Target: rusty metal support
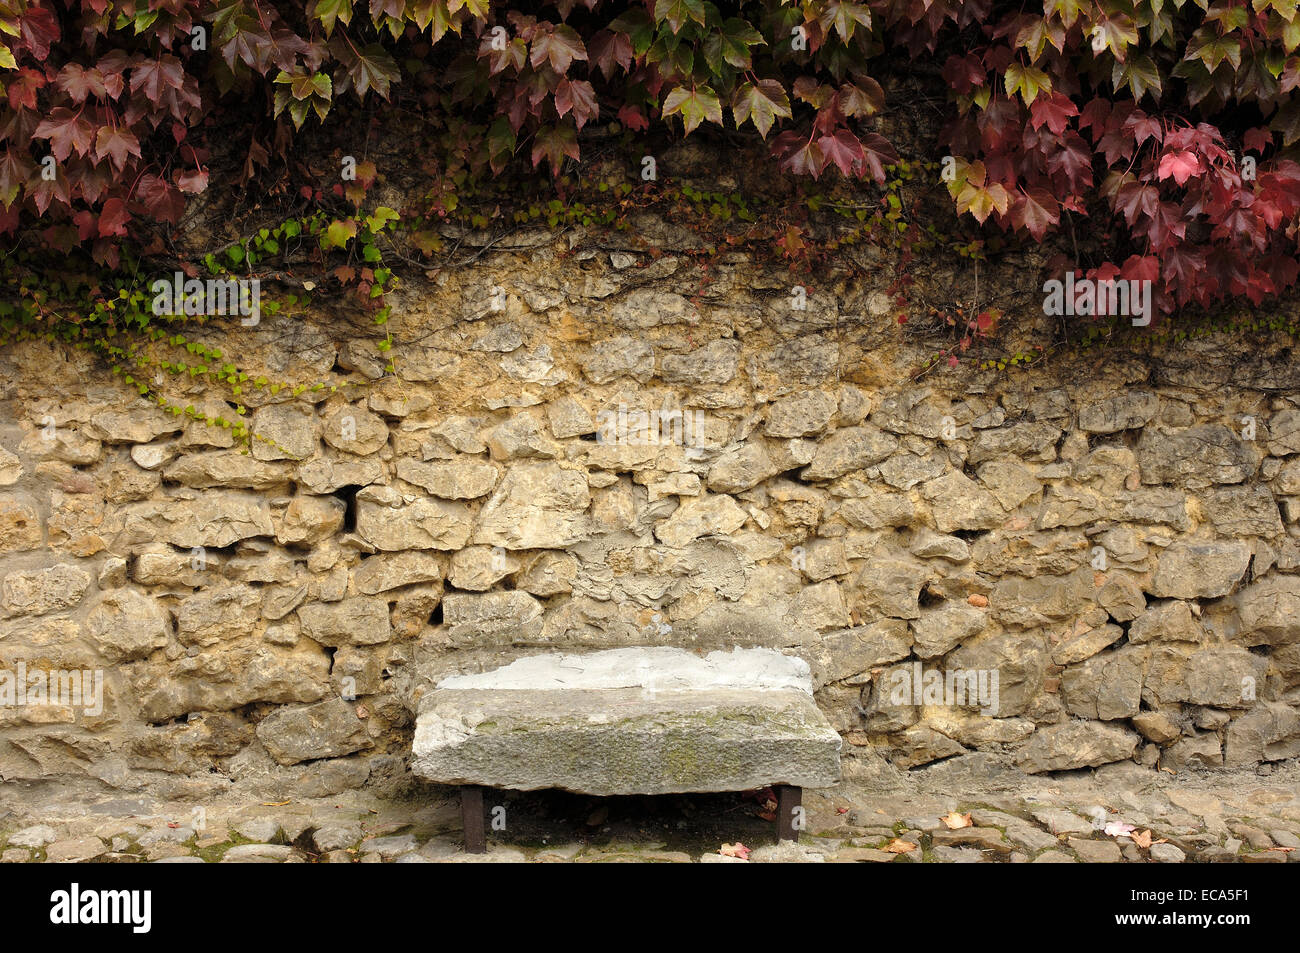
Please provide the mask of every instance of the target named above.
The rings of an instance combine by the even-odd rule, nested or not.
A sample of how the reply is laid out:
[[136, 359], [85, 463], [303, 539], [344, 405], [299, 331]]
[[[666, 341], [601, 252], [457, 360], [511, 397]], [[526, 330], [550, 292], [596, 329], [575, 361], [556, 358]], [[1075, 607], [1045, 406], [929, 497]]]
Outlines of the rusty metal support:
[[802, 787], [786, 785], [777, 785], [776, 792], [778, 801], [777, 822], [778, 842], [784, 840], [796, 841], [803, 826], [801, 805], [802, 795]]
[[477, 854], [486, 853], [486, 837], [483, 792], [482, 787], [464, 784], [461, 788], [461, 802], [465, 847], [466, 853]]

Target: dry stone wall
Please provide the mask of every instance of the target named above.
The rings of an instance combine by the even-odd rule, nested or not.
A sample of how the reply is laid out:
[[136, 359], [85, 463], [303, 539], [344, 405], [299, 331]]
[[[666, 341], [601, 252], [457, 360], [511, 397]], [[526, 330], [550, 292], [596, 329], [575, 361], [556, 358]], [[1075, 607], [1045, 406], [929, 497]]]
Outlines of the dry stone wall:
[[[1286, 760], [1300, 751], [1300, 376], [1279, 348], [1230, 359], [1213, 340], [1145, 357], [1084, 353], [1015, 375], [939, 374], [909, 379], [915, 357], [880, 288], [866, 280], [810, 289], [806, 311], [791, 309], [790, 277], [723, 255], [704, 286], [690, 260], [603, 245], [600, 236], [536, 234], [464, 268], [409, 285], [395, 297], [393, 375], [364, 320], [337, 313], [199, 332], [256, 373], [291, 382], [351, 382], [341, 390], [233, 398], [216, 387], [158, 379], [171, 400], [225, 415], [242, 399], [257, 436], [248, 452], [228, 432], [152, 407], [84, 354], [31, 342], [0, 357], [0, 671], [52, 672], [50, 703], [0, 701], [0, 775], [6, 780], [202, 796], [228, 789], [314, 796], [364, 784], [403, 786], [417, 699], [443, 675], [484, 670], [533, 652], [640, 645], [773, 647], [810, 661], [820, 706], [845, 738], [845, 775], [866, 780], [960, 757], [1040, 774], [1128, 761], [1174, 770]], [[101, 705], [53, 704], [58, 672], [102, 672]]]

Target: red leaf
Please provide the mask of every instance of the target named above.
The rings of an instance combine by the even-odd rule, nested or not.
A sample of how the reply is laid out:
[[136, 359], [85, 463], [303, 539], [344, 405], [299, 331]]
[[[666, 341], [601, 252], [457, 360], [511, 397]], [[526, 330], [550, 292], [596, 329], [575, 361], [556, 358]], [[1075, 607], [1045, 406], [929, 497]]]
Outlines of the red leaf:
[[74, 150], [79, 156], [84, 156], [89, 152], [95, 133], [94, 127], [78, 114], [65, 107], [53, 109], [49, 117], [40, 123], [33, 134], [35, 138], [49, 139], [52, 153], [59, 162], [64, 161]]
[[572, 27], [558, 26], [553, 32], [541, 34], [532, 41], [530, 52], [530, 61], [535, 70], [548, 62], [557, 74], [564, 75], [573, 60], [586, 61], [588, 57], [586, 49], [578, 33]]
[[33, 110], [37, 108], [37, 92], [46, 85], [45, 77], [35, 70], [24, 67], [15, 75], [7, 74], [7, 93], [10, 106], [15, 110], [24, 108]]
[[617, 118], [621, 124], [633, 131], [641, 131], [649, 128], [649, 121], [639, 109], [625, 104], [617, 113]]
[[584, 80], [570, 80], [566, 78], [560, 81], [555, 92], [555, 104], [558, 115], [562, 117], [572, 110], [576, 126], [580, 130], [586, 122], [596, 117], [599, 110], [594, 89], [590, 83]]
[[95, 157], [97, 161], [109, 156], [114, 166], [119, 172], [124, 168], [128, 156], [133, 155], [138, 158], [142, 155], [137, 137], [130, 130], [124, 127], [103, 126], [98, 130], [95, 146]]
[[1246, 131], [1243, 137], [1243, 143], [1245, 150], [1263, 154], [1272, 143], [1272, 134], [1267, 128], [1257, 127]]
[[1036, 130], [1046, 124], [1053, 134], [1059, 136], [1066, 128], [1071, 117], [1078, 115], [1078, 109], [1070, 99], [1061, 93], [1055, 92], [1048, 96], [1038, 95], [1030, 108], [1030, 125]]
[[199, 168], [179, 173], [175, 177], [176, 184], [181, 191], [193, 194], [200, 193], [206, 189], [208, 182], [208, 172]]
[[32, 4], [24, 4], [25, 9], [17, 20], [22, 40], [37, 60], [43, 62], [48, 58], [50, 46], [59, 40], [60, 36], [59, 24], [51, 10]]
[[55, 81], [56, 85], [70, 96], [73, 102], [79, 104], [85, 101], [88, 96], [104, 97], [107, 92], [101, 75], [97, 69], [87, 70], [77, 63], [69, 63], [64, 65]]
[[184, 209], [184, 199], [179, 190], [164, 180], [154, 175], [141, 176], [137, 197], [144, 203], [146, 210], [151, 217], [174, 224], [179, 222]]
[[1201, 161], [1197, 155], [1189, 151], [1167, 152], [1161, 159], [1157, 172], [1158, 178], [1164, 180], [1173, 177], [1176, 183], [1181, 186], [1193, 175], [1199, 174], [1204, 170]]
[[113, 236], [121, 236], [126, 234], [126, 225], [129, 220], [129, 214], [126, 207], [126, 203], [120, 198], [113, 197], [107, 200], [104, 204], [98, 220], [97, 234], [101, 239]]
[[879, 184], [883, 184], [886, 178], [885, 167], [897, 164], [900, 160], [898, 153], [889, 141], [877, 133], [870, 133], [862, 137], [862, 144], [865, 163], [875, 181]]
[[817, 140], [823, 154], [838, 167], [845, 178], [850, 177], [852, 168], [864, 159], [862, 144], [852, 133], [845, 129], [840, 129], [832, 136], [824, 136]]
[[581, 157], [574, 127], [564, 123], [562, 126], [544, 128], [537, 133], [531, 153], [532, 163], [535, 168], [544, 157], [549, 163], [553, 174], [558, 175], [566, 155], [576, 160]]
[[132, 61], [131, 66], [130, 89], [134, 92], [142, 92], [154, 104], [159, 103], [167, 89], [179, 90], [183, 87], [184, 75], [180, 60], [171, 55], [163, 55], [156, 60], [150, 60], [141, 56]]
[[1050, 227], [1056, 225], [1060, 218], [1058, 201], [1046, 188], [1034, 187], [1018, 195], [1011, 211], [1011, 220], [1014, 227], [1027, 229], [1035, 241], [1041, 241]]

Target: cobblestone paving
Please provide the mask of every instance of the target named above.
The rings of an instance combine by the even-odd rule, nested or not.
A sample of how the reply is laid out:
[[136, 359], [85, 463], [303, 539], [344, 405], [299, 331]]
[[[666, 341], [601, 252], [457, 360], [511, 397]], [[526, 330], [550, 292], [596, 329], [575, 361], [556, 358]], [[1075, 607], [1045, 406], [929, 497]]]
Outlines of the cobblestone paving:
[[[458, 800], [445, 787], [403, 800], [381, 800], [351, 791], [328, 800], [195, 804], [132, 798], [53, 800], [11, 791], [0, 802], [0, 862], [310, 863], [541, 862], [771, 862], [960, 863], [1193, 862], [1300, 863], [1300, 786], [1294, 766], [1269, 778], [1208, 776], [1167, 783], [1108, 787], [1079, 779], [1051, 785], [1032, 778], [1012, 791], [964, 797], [929, 793], [878, 794], [850, 785], [805, 794], [807, 825], [799, 843], [773, 844], [773, 828], [755, 816], [757, 803], [741, 823], [736, 805], [711, 799], [694, 812], [691, 800], [680, 798], [656, 816], [696, 827], [716, 831], [736, 824], [734, 839], [749, 847], [748, 860], [720, 853], [723, 841], [680, 848], [680, 838], [655, 838], [653, 825], [635, 831], [636, 811], [621, 808], [615, 821], [597, 798], [581, 802], [595, 807], [588, 817], [535, 817], [524, 834], [508, 829], [490, 834], [487, 854], [469, 855], [462, 851]], [[969, 816], [970, 825], [951, 828], [943, 819], [952, 813]], [[1131, 825], [1133, 837], [1113, 825]], [[1152, 844], [1139, 846], [1149, 830]]]

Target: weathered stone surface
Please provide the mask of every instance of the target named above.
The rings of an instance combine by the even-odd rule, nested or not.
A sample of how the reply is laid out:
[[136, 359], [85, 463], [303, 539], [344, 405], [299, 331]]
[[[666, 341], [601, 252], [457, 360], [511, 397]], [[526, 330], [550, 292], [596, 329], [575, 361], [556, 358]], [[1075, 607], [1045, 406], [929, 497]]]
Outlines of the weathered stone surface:
[[1234, 598], [1240, 622], [1240, 638], [1248, 645], [1279, 645], [1300, 642], [1300, 577], [1287, 575], [1273, 575], [1245, 587]]
[[359, 458], [335, 458], [320, 455], [298, 465], [298, 475], [303, 487], [316, 494], [329, 494], [347, 486], [368, 486], [379, 479], [384, 469], [376, 457]]
[[1022, 627], [1040, 626], [1078, 615], [1093, 604], [1094, 596], [1093, 580], [1090, 571], [1078, 570], [1065, 576], [1041, 576], [1027, 579], [1014, 576], [1003, 577], [995, 586], [989, 597], [990, 611], [1001, 624]]
[[1143, 427], [1155, 417], [1159, 409], [1159, 397], [1155, 392], [1134, 390], [1082, 404], [1079, 409], [1078, 420], [1080, 429], [1090, 433], [1104, 434]]
[[897, 619], [917, 619], [920, 613], [919, 604], [920, 591], [924, 583], [924, 576], [915, 561], [885, 558], [870, 561], [862, 570], [855, 582], [855, 600], [858, 605], [877, 614]]
[[1146, 610], [1146, 600], [1138, 579], [1131, 575], [1119, 572], [1110, 572], [1096, 592], [1096, 602], [1117, 622], [1130, 622]]
[[1260, 702], [1257, 706], [1231, 722], [1227, 730], [1224, 760], [1227, 765], [1237, 767], [1268, 761], [1277, 761], [1300, 756], [1300, 714], [1291, 706], [1275, 702]]
[[536, 458], [541, 459], [554, 459], [563, 456], [562, 446], [551, 436], [545, 423], [540, 417], [529, 413], [517, 413], [490, 431], [486, 440], [493, 460], [502, 461]]
[[1114, 651], [1100, 653], [1078, 664], [1067, 667], [1061, 675], [1061, 696], [1067, 710], [1076, 717], [1109, 721], [1136, 716], [1139, 711], [1144, 675], [1145, 652], [1127, 647]]
[[1142, 482], [1148, 484], [1170, 483], [1195, 489], [1221, 484], [1242, 483], [1253, 475], [1258, 465], [1256, 453], [1252, 446], [1222, 424], [1207, 424], [1167, 433], [1145, 428], [1137, 447]]
[[87, 616], [86, 633], [104, 657], [111, 662], [130, 661], [146, 657], [155, 650], [165, 647], [169, 638], [170, 628], [166, 615], [153, 598], [132, 589], [120, 589], [103, 595]]
[[816, 638], [815, 653], [808, 650], [815, 685], [846, 680], [850, 684], [860, 684], [868, 680], [871, 668], [904, 658], [908, 655], [911, 642], [906, 623], [900, 620], [885, 620], [871, 624], [822, 633]]
[[898, 446], [897, 438], [870, 425], [838, 429], [819, 442], [812, 463], [801, 472], [806, 480], [831, 480], [855, 470], [863, 469], [886, 459]]
[[39, 514], [34, 501], [25, 494], [12, 493], [0, 495], [0, 553], [9, 553], [34, 549], [40, 545], [43, 537]]
[[455, 550], [464, 546], [469, 540], [472, 522], [470, 511], [461, 503], [430, 499], [420, 499], [413, 502], [393, 505], [362, 498], [358, 493], [357, 506], [357, 534], [376, 548], [386, 552], [423, 549]]
[[1160, 554], [1150, 589], [1151, 594], [1158, 597], [1183, 599], [1212, 598], [1228, 594], [1243, 576], [1250, 561], [1251, 551], [1248, 544], [1240, 541], [1208, 542], [1204, 543], [1179, 541], [1172, 544]]
[[983, 464], [978, 469], [979, 480], [994, 496], [1004, 509], [1011, 511], [1041, 494], [1042, 486], [1040, 482], [1028, 468], [1015, 461], [994, 460]]
[[1159, 744], [1166, 744], [1179, 738], [1181, 734], [1180, 726], [1167, 712], [1142, 712], [1132, 718], [1132, 724], [1147, 740]]
[[339, 698], [332, 698], [315, 704], [298, 708], [279, 708], [257, 724], [256, 735], [268, 752], [280, 765], [290, 765], [313, 759], [339, 757], [373, 746], [374, 742], [369, 736], [353, 705]]
[[179, 497], [133, 504], [126, 508], [124, 529], [118, 539], [121, 544], [129, 545], [159, 541], [187, 549], [199, 547], [222, 548], [241, 540], [259, 536], [271, 536], [275, 533], [267, 500], [256, 494], [225, 490], [204, 492], [189, 499]]
[[1042, 636], [1032, 634], [1010, 633], [992, 633], [980, 637], [955, 649], [946, 657], [943, 667], [946, 672], [956, 670], [998, 672], [997, 707], [991, 714], [997, 717], [1008, 717], [1024, 714], [1033, 699], [1042, 689], [1048, 663], [1048, 652]]
[[725, 384], [734, 378], [738, 370], [740, 347], [734, 340], [717, 340], [686, 354], [665, 354], [661, 361], [660, 376], [669, 383], [700, 385], [718, 385]]
[[838, 401], [836, 397], [823, 391], [807, 391], [780, 398], [768, 408], [764, 429], [768, 436], [783, 438], [801, 437], [822, 432], [831, 422], [838, 410]]
[[1200, 495], [1209, 520], [1219, 535], [1226, 537], [1260, 536], [1273, 537], [1283, 534], [1283, 527], [1277, 503], [1264, 485], [1217, 487], [1205, 491]]
[[557, 440], [595, 433], [596, 429], [591, 411], [586, 404], [571, 395], [565, 395], [547, 404], [547, 416], [552, 434]]
[[237, 585], [193, 595], [181, 602], [176, 613], [178, 640], [184, 644], [207, 646], [249, 634], [252, 630], [259, 615], [260, 601], [256, 592], [248, 585]]
[[387, 602], [380, 598], [361, 596], [333, 603], [316, 603], [300, 606], [297, 611], [303, 634], [319, 643], [329, 646], [351, 645], [371, 645], [389, 641], [393, 637]]
[[1275, 456], [1283, 456], [1300, 453], [1300, 410], [1293, 408], [1286, 408], [1271, 416], [1268, 422], [1268, 432], [1269, 436], [1268, 447], [1269, 453]]
[[329, 538], [343, 526], [346, 508], [342, 501], [333, 497], [300, 495], [294, 497], [283, 511], [273, 517], [276, 541], [283, 545], [309, 545]]
[[762, 441], [745, 443], [725, 451], [710, 468], [708, 475], [708, 485], [711, 490], [723, 493], [736, 493], [749, 489], [780, 472], [777, 464], [773, 461]]
[[1190, 646], [1184, 643], [1154, 643], [1151, 650], [1143, 692], [1148, 693], [1161, 704], [1179, 702], [1227, 708], [1248, 708], [1253, 704], [1258, 684], [1262, 682], [1266, 661], [1237, 645]]
[[955, 562], [964, 562], [970, 559], [970, 549], [966, 542], [958, 537], [932, 533], [926, 528], [916, 534], [909, 548], [912, 554], [922, 558], [940, 558]]
[[1059, 665], [1069, 665], [1091, 658], [1120, 639], [1125, 633], [1119, 625], [1105, 624], [1093, 626], [1081, 622], [1077, 629], [1052, 649], [1052, 663]]
[[478, 514], [471, 541], [476, 544], [514, 549], [558, 549], [574, 544], [585, 538], [589, 531], [589, 522], [586, 512], [590, 503], [588, 484], [582, 473], [552, 463], [519, 464], [509, 471]]
[[439, 783], [466, 783], [520, 790], [555, 788], [596, 795], [747, 790], [778, 782], [819, 788], [838, 781], [840, 740], [813, 703], [807, 665], [764, 649], [712, 654], [702, 660], [681, 649], [616, 649], [584, 656], [539, 656], [480, 676], [461, 676], [445, 680], [422, 700], [413, 747], [412, 772]]
[[470, 546], [455, 553], [452, 557], [447, 582], [458, 589], [481, 592], [490, 589], [495, 583], [517, 571], [521, 565], [517, 558], [498, 547]]
[[1060, 428], [1046, 421], [1015, 423], [1006, 427], [979, 431], [972, 445], [968, 459], [972, 465], [1004, 457], [1049, 462], [1056, 459], [1056, 444], [1062, 433]]
[[249, 490], [267, 490], [286, 487], [292, 478], [292, 471], [286, 464], [265, 462], [238, 450], [216, 450], [208, 452], [183, 455], [163, 471], [164, 478], [192, 488], [226, 487]]
[[445, 557], [422, 551], [409, 551], [391, 554], [381, 553], [366, 558], [352, 573], [353, 582], [358, 592], [368, 596], [416, 583], [439, 582], [443, 579]]
[[139, 701], [141, 715], [149, 721], [160, 722], [196, 711], [229, 711], [254, 702], [287, 704], [318, 701], [328, 691], [330, 658], [315, 642], [302, 642], [291, 648], [259, 644], [254, 638], [229, 645], [220, 653], [205, 653], [180, 659], [161, 670], [140, 669], [132, 675], [132, 687]]
[[1131, 757], [1141, 739], [1136, 733], [1123, 728], [1095, 722], [1067, 721], [1062, 724], [1040, 727], [1021, 751], [1017, 766], [1031, 774], [1099, 766]]
[[1203, 733], [1184, 737], [1161, 752], [1160, 767], [1175, 771], [1181, 771], [1191, 767], [1217, 767], [1223, 764], [1222, 744], [1217, 733]]
[[1130, 643], [1139, 644], [1151, 641], [1179, 641], [1197, 643], [1203, 641], [1205, 634], [1204, 627], [1193, 614], [1188, 603], [1179, 600], [1155, 605], [1133, 620], [1128, 633]]
[[443, 614], [449, 637], [454, 641], [471, 643], [481, 639], [505, 639], [531, 632], [541, 632], [542, 605], [526, 592], [513, 591], [480, 594], [460, 593], [448, 593], [443, 600]]
[[84, 596], [90, 584], [90, 575], [76, 566], [64, 563], [48, 569], [8, 573], [3, 580], [3, 595], [0, 601], [5, 611], [13, 614], [36, 615], [69, 608], [78, 604]]
[[349, 453], [364, 456], [377, 452], [387, 444], [389, 437], [389, 430], [382, 418], [362, 408], [354, 406], [346, 406], [339, 409], [325, 421], [322, 433], [325, 442], [336, 449]]
[[591, 354], [583, 366], [584, 373], [595, 383], [604, 384], [622, 377], [628, 377], [641, 382], [649, 380], [654, 374], [655, 362], [653, 349], [649, 343], [639, 339], [628, 337], [618, 337], [597, 342], [592, 348]]
[[960, 472], [955, 470], [946, 475], [922, 485], [921, 494], [930, 502], [936, 527], [941, 533], [950, 533], [959, 530], [989, 529], [1001, 525], [1004, 519], [1000, 505], [992, 494]]
[[972, 606], [949, 602], [935, 609], [922, 609], [918, 617], [911, 622], [915, 643], [915, 653], [920, 658], [930, 658], [942, 655], [983, 631], [988, 622], [986, 611]]
[[250, 427], [252, 433], [251, 452], [256, 459], [264, 461], [285, 460], [302, 460], [312, 455], [318, 448], [321, 431], [321, 422], [311, 407], [305, 408], [296, 404], [273, 404], [261, 408], [252, 415]]
[[19, 458], [7, 449], [0, 447], [0, 487], [13, 485], [18, 482], [23, 473], [23, 467]]
[[746, 522], [748, 516], [730, 495], [718, 494], [687, 500], [666, 520], [655, 527], [655, 535], [667, 545], [680, 548], [699, 538], [713, 535], [734, 533]]

